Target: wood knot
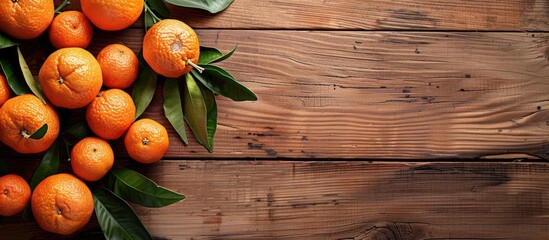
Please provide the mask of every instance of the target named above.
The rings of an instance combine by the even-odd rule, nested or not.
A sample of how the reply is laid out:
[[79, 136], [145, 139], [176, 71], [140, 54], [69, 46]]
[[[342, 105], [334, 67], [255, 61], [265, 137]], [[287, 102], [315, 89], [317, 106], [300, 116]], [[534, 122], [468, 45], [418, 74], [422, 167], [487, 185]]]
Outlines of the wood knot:
[[379, 222], [371, 226], [363, 233], [355, 237], [355, 239], [365, 239], [372, 240], [376, 239], [399, 240], [411, 240], [429, 238], [429, 224], [419, 223], [409, 223], [405, 222], [401, 223], [389, 222]]

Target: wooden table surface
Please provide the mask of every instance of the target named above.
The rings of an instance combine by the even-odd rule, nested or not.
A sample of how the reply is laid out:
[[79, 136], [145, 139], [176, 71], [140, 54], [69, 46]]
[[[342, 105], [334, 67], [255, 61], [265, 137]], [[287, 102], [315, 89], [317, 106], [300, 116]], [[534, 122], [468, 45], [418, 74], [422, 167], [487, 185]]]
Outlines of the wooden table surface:
[[[155, 239], [549, 239], [549, 130], [549, 0], [368, 0], [236, 0], [227, 10], [217, 15], [170, 6], [171, 17], [183, 20], [196, 29], [202, 44], [228, 51], [238, 44], [238, 50], [231, 59], [220, 64], [259, 96], [258, 102], [235, 102], [218, 97], [219, 119], [214, 153], [209, 153], [193, 139], [187, 146], [177, 139], [174, 129], [169, 127], [171, 145], [164, 160], [150, 167], [136, 165], [140, 171], [163, 185], [187, 195], [183, 202], [162, 209], [134, 208]], [[113, 33], [97, 31], [90, 51], [95, 54], [106, 44], [122, 42], [138, 52], [144, 32], [140, 19], [131, 29]], [[0, 229], [0, 239], [56, 239], [60, 237], [44, 232], [35, 223], [10, 217]], [[156, 96], [145, 115], [169, 126], [163, 115], [160, 96]], [[37, 48], [26, 54], [31, 69], [36, 73], [48, 53]], [[97, 222], [93, 222], [75, 238], [86, 236], [99, 237]], [[31, 175], [28, 165], [38, 161], [15, 160], [16, 171]], [[128, 158], [120, 141], [114, 141], [120, 162]], [[2, 148], [1, 155], [15, 157], [10, 150]], [[70, 8], [79, 9], [78, 0]]]

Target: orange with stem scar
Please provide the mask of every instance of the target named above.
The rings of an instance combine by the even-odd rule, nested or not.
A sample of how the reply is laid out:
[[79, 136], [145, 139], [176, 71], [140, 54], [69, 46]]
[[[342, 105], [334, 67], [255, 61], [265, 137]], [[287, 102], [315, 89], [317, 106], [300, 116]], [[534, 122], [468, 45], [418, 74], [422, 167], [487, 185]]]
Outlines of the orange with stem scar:
[[194, 67], [200, 72], [204, 69], [197, 65], [200, 53], [200, 49], [198, 37], [193, 29], [186, 24], [180, 21], [171, 19], [165, 19], [155, 24], [146, 32], [143, 42], [143, 57], [153, 70], [159, 74], [172, 78], [177, 78], [189, 72]]

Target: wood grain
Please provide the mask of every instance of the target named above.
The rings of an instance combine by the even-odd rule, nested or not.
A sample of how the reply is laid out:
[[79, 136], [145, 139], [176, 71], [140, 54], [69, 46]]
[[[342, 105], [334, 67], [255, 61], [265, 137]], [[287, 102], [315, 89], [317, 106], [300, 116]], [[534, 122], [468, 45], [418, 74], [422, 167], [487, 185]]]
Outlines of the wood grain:
[[[214, 46], [226, 51], [238, 45], [237, 53], [228, 61], [221, 64], [245, 85], [257, 93], [259, 102], [234, 102], [218, 96], [219, 124], [214, 154], [210, 154], [193, 139], [187, 147], [178, 139], [170, 126], [171, 145], [166, 158], [359, 158], [416, 159], [475, 158], [490, 155], [502, 156], [531, 155], [546, 158], [549, 145], [549, 102], [547, 96], [549, 90], [548, 35], [543, 33], [475, 33], [319, 31], [237, 30], [199, 30], [202, 45]], [[98, 33], [90, 50], [96, 54], [107, 43], [122, 42], [139, 51], [143, 29], [129, 29], [120, 34]], [[153, 118], [168, 126], [163, 114], [160, 91], [143, 117]], [[36, 56], [29, 61], [33, 70], [37, 72], [44, 56]], [[116, 148], [123, 152], [123, 146], [117, 141]]]
[[[187, 198], [183, 202], [161, 209], [136, 208], [137, 213], [153, 235], [159, 239], [524, 239], [547, 239], [549, 235], [549, 184], [549, 163], [452, 163], [326, 162], [256, 161], [164, 161], [151, 167], [147, 167], [144, 173], [163, 185], [185, 194]], [[10, 217], [6, 227], [0, 228], [0, 236], [15, 236], [19, 239], [31, 239], [35, 236], [49, 237], [32, 223], [24, 223]]]
[[[183, 8], [168, 4], [172, 18], [183, 20], [193, 27], [198, 28], [249, 29], [319, 29], [374, 30], [402, 29], [411, 30], [470, 30], [493, 31], [549, 31], [549, 19], [547, 13], [549, 6], [549, 0], [481, 0], [477, 1], [459, 0], [401, 0], [397, 1], [389, 0], [337, 0], [322, 1], [318, 0], [261, 0], [237, 0], [226, 10], [216, 15], [210, 14], [206, 11]], [[79, 9], [79, 1], [73, 1], [72, 9]], [[134, 27], [142, 26], [142, 19], [139, 19]]]
[[[507, 158], [516, 159], [549, 158], [549, 65], [549, 0], [421, 0], [298, 0], [237, 0], [225, 11], [215, 16], [204, 11], [169, 6], [172, 16], [198, 29], [201, 43], [228, 51], [238, 44], [238, 50], [230, 60], [220, 64], [260, 96], [258, 102], [233, 102], [218, 96], [219, 124], [214, 154], [210, 154], [191, 137], [188, 147], [177, 139], [175, 131], [169, 127], [171, 145], [165, 160], [150, 166], [139, 165], [128, 159], [121, 141], [114, 141], [118, 165], [131, 165], [162, 185], [185, 194], [187, 198], [183, 202], [162, 209], [134, 208], [155, 239], [530, 239], [549, 239], [549, 164], [545, 162], [489, 162]], [[130, 29], [116, 32], [96, 31], [90, 51], [95, 54], [109, 43], [124, 43], [139, 52], [144, 31], [141, 18]], [[45, 232], [33, 222], [10, 216], [0, 231], [0, 239], [59, 239], [63, 237]], [[0, 145], [0, 157], [8, 161], [9, 171], [30, 179], [41, 155], [20, 156]], [[36, 74], [52, 48], [45, 36], [37, 40], [24, 42], [22, 48], [32, 71]], [[158, 90], [152, 104], [144, 115], [169, 126], [163, 115], [161, 94]], [[69, 239], [99, 239], [102, 235], [96, 221], [92, 221], [86, 228]], [[74, 111], [67, 119], [82, 119], [84, 111]], [[70, 172], [70, 167], [64, 158], [61, 171]], [[79, 1], [72, 1], [71, 9], [80, 9]], [[390, 161], [358, 161], [365, 159], [386, 159]], [[289, 159], [276, 162], [273, 158]]]

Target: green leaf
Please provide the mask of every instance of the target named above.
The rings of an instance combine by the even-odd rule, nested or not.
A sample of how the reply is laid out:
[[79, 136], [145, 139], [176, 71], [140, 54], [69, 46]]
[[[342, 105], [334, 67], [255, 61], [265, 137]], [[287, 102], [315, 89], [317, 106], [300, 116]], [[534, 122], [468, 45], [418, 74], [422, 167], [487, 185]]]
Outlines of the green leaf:
[[150, 234], [141, 222], [131, 207], [123, 200], [107, 189], [97, 188], [92, 191], [94, 200], [95, 213], [97, 217], [100, 226], [106, 239], [152, 239]]
[[204, 65], [223, 61], [229, 58], [236, 51], [236, 47], [226, 54], [222, 54], [219, 50], [215, 48], [205, 47], [200, 47], [200, 54], [198, 62], [199, 65]]
[[69, 135], [79, 140], [91, 135], [91, 131], [86, 122], [84, 121], [80, 121], [70, 126], [64, 131], [63, 132], [62, 136], [65, 140]]
[[211, 13], [217, 13], [222, 11], [228, 7], [233, 1], [234, 0], [167, 0], [165, 1], [171, 4], [184, 7], [195, 8], [206, 10], [210, 12]]
[[161, 18], [165, 19], [168, 18], [169, 18], [169, 11], [167, 7], [163, 1], [161, 0], [145, 0], [145, 2], [148, 6], [150, 10], [154, 11], [155, 14]]
[[38, 140], [44, 137], [48, 130], [48, 124], [45, 124], [37, 130], [31, 135], [30, 134], [29, 138]]
[[202, 86], [200, 88], [206, 106], [207, 112], [207, 122], [208, 140], [209, 144], [208, 149], [211, 152], [213, 152], [213, 148], [214, 144], [213, 140], [217, 127], [217, 106], [215, 97], [214, 93], [210, 90]]
[[154, 18], [150, 12], [150, 11], [145, 10], [144, 13], [144, 21], [145, 31], [146, 31], [152, 26], [156, 23], [154, 19]]
[[7, 80], [8, 84], [12, 90], [16, 95], [21, 95], [31, 93], [31, 91], [20, 76], [21, 72], [20, 71], [19, 66], [14, 65], [14, 63], [18, 62], [16, 57], [17, 53], [11, 49], [7, 49], [1, 52], [0, 57], [0, 65], [2, 69]]
[[86, 121], [80, 121], [70, 126], [64, 131], [62, 132], [61, 136], [63, 140], [64, 144], [64, 147], [68, 158], [70, 159], [70, 150], [73, 145], [78, 141], [88, 136], [92, 135], [92, 133], [87, 124]]
[[71, 4], [70, 1], [71, 0], [64, 0], [63, 3], [62, 3], [54, 10], [55, 14], [59, 14], [61, 13], [61, 9], [62, 10], [67, 6]]
[[186, 74], [186, 84], [184, 96], [184, 112], [185, 118], [190, 128], [199, 142], [208, 149], [209, 144], [208, 140], [207, 123], [207, 111], [205, 103], [203, 97], [199, 88], [191, 74]]
[[44, 104], [46, 104], [46, 99], [41, 89], [41, 87], [38, 81], [36, 81], [31, 72], [21, 52], [19, 47], [17, 47], [17, 51], [19, 63], [23, 76], [27, 84], [27, 85], [34, 94], [35, 95], [40, 99], [41, 99]]
[[154, 182], [137, 172], [133, 170], [123, 168], [121, 169], [112, 169], [109, 174], [109, 189], [122, 198], [145, 207], [158, 208], [170, 205], [179, 202], [185, 198], [184, 196], [158, 185]]
[[217, 58], [210, 62], [211, 63], [215, 63], [223, 61], [227, 59], [232, 56], [234, 52], [235, 52], [237, 47], [234, 48], [229, 52]]
[[223, 55], [219, 50], [215, 48], [205, 47], [201, 46], [200, 49], [200, 53], [198, 63], [199, 65], [203, 65], [208, 64], [217, 59], [223, 56]]
[[[144, 15], [145, 31], [163, 18], [165, 18], [169, 17], [169, 12], [166, 6], [162, 0], [145, 0], [144, 13]], [[160, 14], [160, 17], [156, 16]]]
[[163, 93], [164, 102], [163, 103], [164, 113], [166, 117], [170, 123], [179, 135], [182, 140], [185, 144], [188, 144], [188, 141], [185, 129], [184, 117], [180, 94], [179, 81], [178, 79], [167, 78], [164, 84]]
[[[49, 176], [55, 174], [59, 172], [59, 165], [60, 159], [59, 150], [57, 146], [57, 141], [55, 141], [46, 152], [37, 168], [34, 173], [29, 184], [32, 190], [44, 179]], [[32, 219], [32, 212], [29, 203], [25, 209], [24, 208], [23, 215], [23, 219]]]
[[19, 43], [13, 40], [7, 36], [0, 32], [0, 49], [11, 47], [17, 45], [19, 45]]
[[226, 71], [216, 66], [210, 65], [203, 66], [205, 70], [200, 74], [194, 69], [191, 71], [192, 75], [213, 92], [229, 98], [235, 101], [257, 101], [257, 96], [252, 91], [239, 83]]
[[32, 220], [33, 218], [31, 206], [30, 201], [25, 208], [22, 213], [22, 218], [26, 220]]
[[139, 64], [139, 68], [142, 69], [148, 66], [147, 62], [146, 61], [143, 56], [143, 49], [141, 49], [137, 56], [138, 58]]
[[134, 85], [132, 93], [132, 97], [136, 106], [136, 114], [135, 118], [137, 119], [145, 110], [151, 102], [155, 92], [156, 88], [158, 75], [153, 71], [149, 65], [145, 66]]
[[35, 188], [37, 184], [47, 177], [54, 174], [58, 173], [59, 169], [59, 160], [60, 162], [59, 150], [57, 146], [57, 141], [52, 144], [52, 145], [47, 151], [41, 161], [39, 165], [35, 171], [31, 179], [30, 184], [31, 189]]

